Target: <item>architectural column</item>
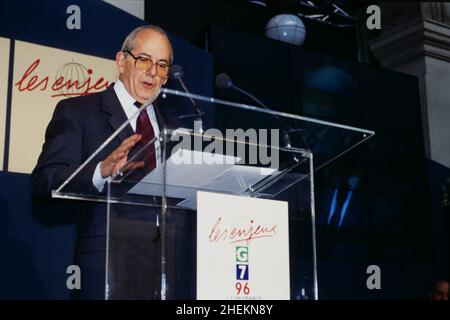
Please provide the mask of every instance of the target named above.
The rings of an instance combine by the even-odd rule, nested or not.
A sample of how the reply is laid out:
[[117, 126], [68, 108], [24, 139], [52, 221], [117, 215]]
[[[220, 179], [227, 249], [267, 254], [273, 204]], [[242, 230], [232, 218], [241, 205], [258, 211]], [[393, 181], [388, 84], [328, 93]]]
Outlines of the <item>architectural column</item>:
[[370, 47], [374, 57], [379, 61], [381, 67], [390, 69], [417, 76], [420, 88], [425, 148], [427, 157], [432, 160], [450, 169], [450, 3], [426, 2], [421, 3], [407, 2], [387, 2], [381, 7], [382, 21], [380, 36], [372, 41]]

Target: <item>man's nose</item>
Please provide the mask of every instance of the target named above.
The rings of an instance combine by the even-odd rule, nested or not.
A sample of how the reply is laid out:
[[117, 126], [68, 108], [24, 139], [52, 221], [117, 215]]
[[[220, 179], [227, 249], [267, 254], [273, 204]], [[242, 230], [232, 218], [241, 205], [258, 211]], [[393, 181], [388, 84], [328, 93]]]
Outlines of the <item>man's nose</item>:
[[157, 67], [156, 63], [155, 62], [154, 64], [153, 64], [146, 70], [146, 74], [152, 76], [152, 77], [156, 76], [157, 70], [156, 71]]

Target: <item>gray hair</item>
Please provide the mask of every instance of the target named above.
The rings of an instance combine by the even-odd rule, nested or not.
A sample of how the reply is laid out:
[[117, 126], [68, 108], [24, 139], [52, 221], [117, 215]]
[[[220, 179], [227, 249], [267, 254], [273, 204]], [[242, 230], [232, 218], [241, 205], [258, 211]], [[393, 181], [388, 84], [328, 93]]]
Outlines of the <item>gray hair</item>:
[[136, 28], [129, 33], [125, 39], [122, 46], [121, 51], [125, 53], [126, 55], [126, 50], [132, 51], [134, 48], [136, 44], [136, 39], [139, 33], [140, 32], [144, 30], [151, 30], [156, 32], [164, 36], [168, 41], [170, 49], [170, 59], [169, 64], [172, 64], [173, 60], [173, 49], [168, 36], [166, 32], [161, 28], [155, 25], [145, 25]]

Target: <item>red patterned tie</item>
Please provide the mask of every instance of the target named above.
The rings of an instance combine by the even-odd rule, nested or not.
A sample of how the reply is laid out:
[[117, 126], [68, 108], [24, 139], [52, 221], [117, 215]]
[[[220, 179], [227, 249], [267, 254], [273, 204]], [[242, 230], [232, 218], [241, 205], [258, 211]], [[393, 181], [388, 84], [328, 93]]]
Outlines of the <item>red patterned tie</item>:
[[[136, 133], [141, 135], [141, 140], [139, 141], [139, 145], [141, 148], [147, 145], [155, 136], [154, 130], [151, 123], [146, 109], [143, 109], [140, 113], [137, 119], [136, 126]], [[156, 168], [156, 157], [155, 146], [153, 142], [152, 144], [146, 147], [145, 152], [145, 162], [146, 168], [150, 171]], [[143, 104], [137, 101], [134, 104], [139, 108]]]

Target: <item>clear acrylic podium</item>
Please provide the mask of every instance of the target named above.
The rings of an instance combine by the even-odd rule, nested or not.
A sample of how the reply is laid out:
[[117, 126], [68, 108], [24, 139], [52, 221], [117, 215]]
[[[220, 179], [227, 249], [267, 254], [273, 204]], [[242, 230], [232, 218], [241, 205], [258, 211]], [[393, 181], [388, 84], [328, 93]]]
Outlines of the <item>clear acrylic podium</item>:
[[[289, 202], [289, 247], [290, 299], [318, 299], [318, 285], [315, 230], [314, 173], [374, 135], [372, 131], [265, 109], [259, 107], [166, 89], [162, 90], [154, 106], [167, 117], [160, 121], [160, 133], [146, 145], [139, 144], [129, 153], [127, 161], [115, 175], [110, 177], [101, 192], [92, 187], [86, 187], [86, 181], [92, 181], [92, 170], [132, 132], [128, 121], [124, 123], [53, 193], [53, 197], [105, 203], [106, 231], [105, 299], [196, 299], [196, 196], [198, 191], [203, 191], [277, 200]], [[149, 171], [146, 164], [149, 157], [157, 157], [157, 167]], [[193, 103], [204, 112], [202, 117], [193, 111]], [[212, 267], [221, 261], [210, 261]]]

